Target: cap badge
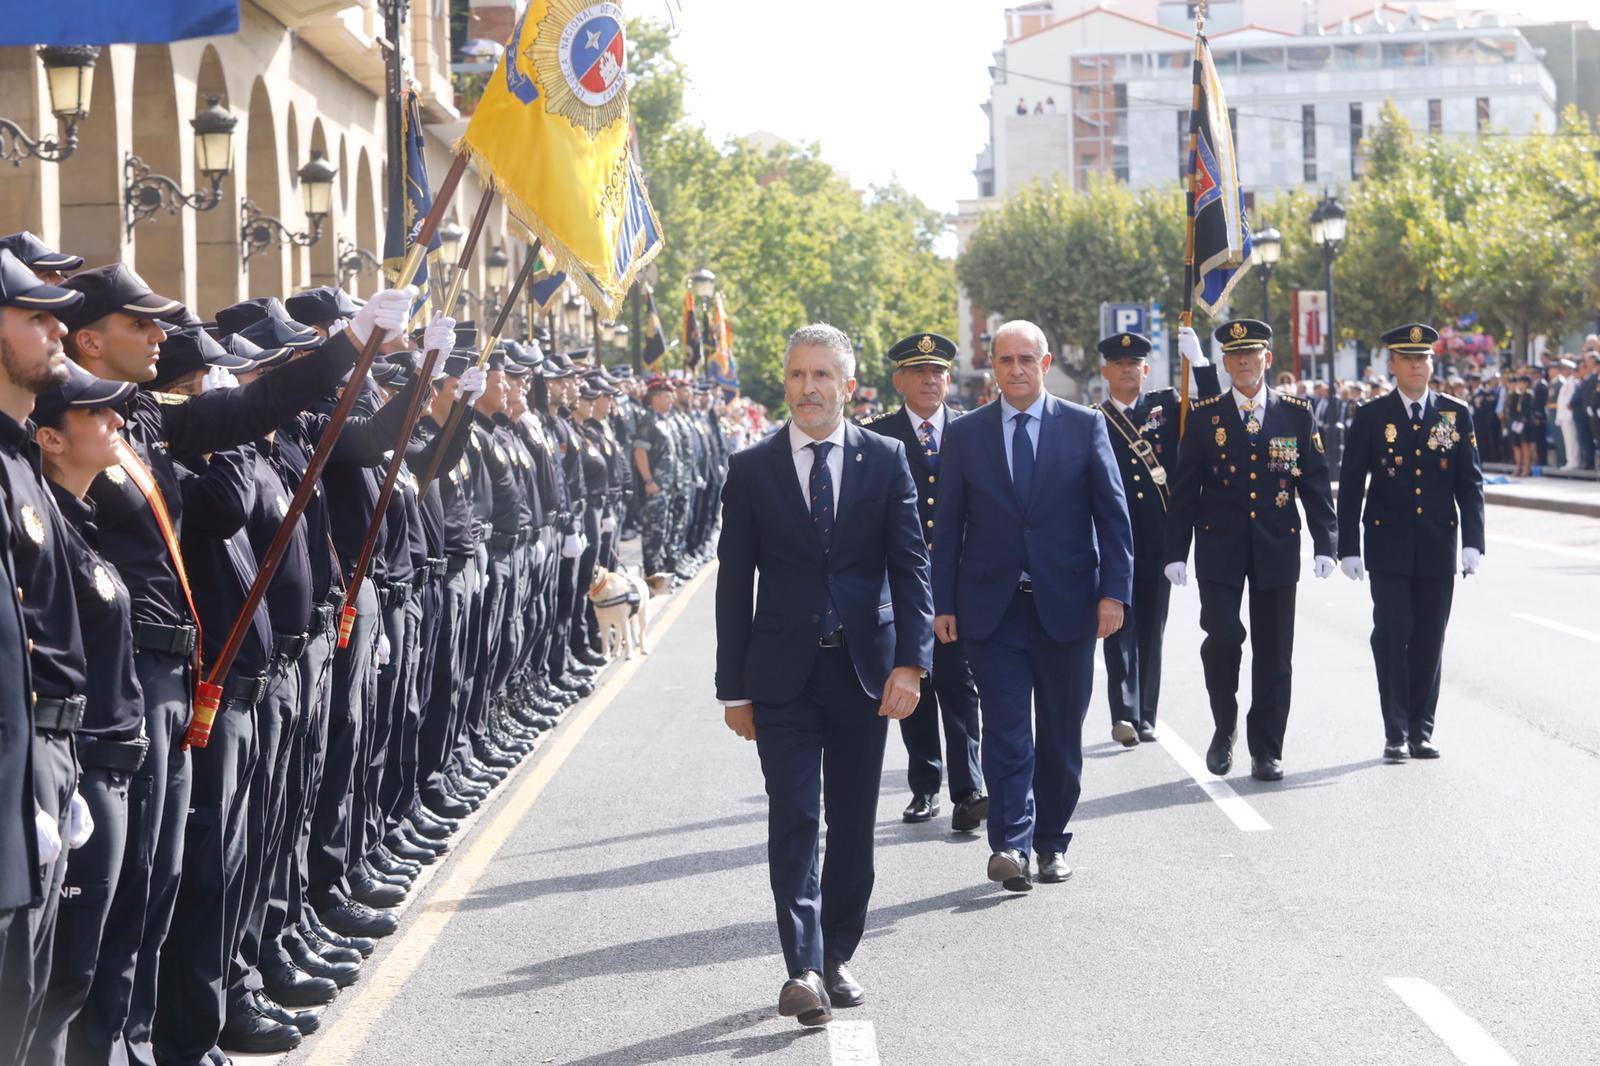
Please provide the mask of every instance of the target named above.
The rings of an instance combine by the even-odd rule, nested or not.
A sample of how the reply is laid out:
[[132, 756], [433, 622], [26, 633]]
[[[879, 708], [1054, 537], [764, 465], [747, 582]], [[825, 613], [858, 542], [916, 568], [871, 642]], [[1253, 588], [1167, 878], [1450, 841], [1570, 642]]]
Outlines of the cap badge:
[[45, 529], [40, 513], [30, 504], [24, 504], [21, 509], [22, 525], [28, 537], [37, 545], [43, 545], [45, 538]]
[[1131, 346], [1132, 340], [1130, 335], [1124, 334], [1121, 340], [1121, 346], [1126, 348]]
[[1235, 340], [1244, 338], [1248, 332], [1247, 328], [1242, 322], [1235, 322], [1230, 328], [1230, 336]]
[[917, 342], [917, 350], [923, 354], [931, 354], [935, 349], [935, 343], [930, 335], [925, 335]]
[[1409, 338], [1412, 343], [1420, 343], [1423, 338], [1423, 331], [1421, 327], [1415, 325], [1410, 329]]

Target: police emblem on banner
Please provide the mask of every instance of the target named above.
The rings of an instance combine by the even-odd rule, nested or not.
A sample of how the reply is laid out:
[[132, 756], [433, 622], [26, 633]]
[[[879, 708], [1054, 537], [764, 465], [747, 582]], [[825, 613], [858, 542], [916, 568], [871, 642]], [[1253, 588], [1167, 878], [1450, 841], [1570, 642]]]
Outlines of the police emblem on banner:
[[539, 24], [536, 35], [523, 54], [536, 71], [538, 86], [544, 90], [546, 111], [563, 117], [592, 137], [627, 113], [625, 65], [626, 58], [625, 21], [621, 5], [613, 2], [585, 3], [580, 0], [551, 0], [546, 17]]
[[45, 529], [41, 515], [31, 504], [24, 504], [21, 509], [21, 521], [24, 531], [30, 540], [37, 545], [43, 545], [45, 540]]

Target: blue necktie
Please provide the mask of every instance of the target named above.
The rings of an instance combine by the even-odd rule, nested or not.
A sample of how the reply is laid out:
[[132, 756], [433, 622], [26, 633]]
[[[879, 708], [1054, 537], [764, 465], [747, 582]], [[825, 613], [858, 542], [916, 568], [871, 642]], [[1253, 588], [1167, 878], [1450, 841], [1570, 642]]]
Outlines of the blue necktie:
[[[815, 442], [807, 446], [813, 453], [808, 489], [811, 516], [825, 555], [830, 551], [834, 519], [834, 487], [826, 459], [833, 446], [831, 442]], [[827, 593], [818, 635], [826, 636], [838, 630], [842, 624], [831, 597], [831, 593]]]
[[930, 469], [937, 475], [938, 469], [938, 447], [934, 437], [933, 428], [930, 421], [924, 420], [918, 432], [918, 436]]
[[1030, 498], [1034, 467], [1035, 456], [1032, 443], [1027, 432], [1027, 428], [1031, 415], [1024, 412], [1016, 415], [1014, 419], [1015, 427], [1012, 442], [1012, 478], [1018, 496], [1025, 505]]

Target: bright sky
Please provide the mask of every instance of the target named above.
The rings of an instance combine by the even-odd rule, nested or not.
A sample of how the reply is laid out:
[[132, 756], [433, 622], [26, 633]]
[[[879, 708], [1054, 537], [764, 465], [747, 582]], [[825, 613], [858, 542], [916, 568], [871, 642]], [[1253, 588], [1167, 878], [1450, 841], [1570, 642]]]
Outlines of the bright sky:
[[[975, 195], [972, 162], [987, 140], [987, 122], [979, 107], [988, 94], [988, 68], [1004, 34], [1003, 11], [1021, 0], [635, 0], [630, 10], [659, 19], [670, 8], [680, 32], [674, 50], [686, 62], [691, 83], [687, 103], [689, 117], [719, 139], [763, 130], [797, 143], [820, 142], [824, 158], [849, 175], [859, 188], [897, 178], [936, 209], [953, 213], [957, 199]], [[1597, 18], [1597, 0], [1481, 0], [1472, 7], [1489, 7], [1542, 19]]]

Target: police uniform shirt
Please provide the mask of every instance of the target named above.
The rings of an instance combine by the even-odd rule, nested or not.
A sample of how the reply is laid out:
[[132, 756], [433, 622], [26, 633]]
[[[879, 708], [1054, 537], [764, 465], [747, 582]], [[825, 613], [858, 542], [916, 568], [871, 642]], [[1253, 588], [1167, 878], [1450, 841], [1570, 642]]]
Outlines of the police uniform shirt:
[[564, 497], [551, 451], [549, 439], [538, 416], [531, 412], [526, 412], [513, 424], [528, 451], [532, 462], [531, 473], [539, 502], [543, 510], [539, 520], [542, 526], [555, 526]]
[[603, 433], [598, 422], [591, 419], [580, 425], [581, 439], [581, 452], [587, 490], [587, 502], [591, 508], [600, 509], [606, 505], [611, 486], [611, 469], [603, 448]]
[[530, 499], [518, 442], [511, 428], [509, 417], [497, 413], [491, 420], [495, 459], [505, 462], [507, 482], [515, 510], [514, 532], [519, 534], [528, 528], [533, 519], [536, 496]]
[[419, 467], [426, 471], [432, 463], [431, 455], [424, 458], [424, 448], [443, 448], [434, 484], [439, 495], [444, 555], [460, 557], [472, 552], [474, 523], [470, 486], [463, 485], [463, 478], [467, 476], [468, 462], [464, 454], [471, 424], [469, 419], [462, 419], [451, 441], [442, 441], [442, 428], [428, 416], [423, 417], [425, 428], [433, 436], [428, 444], [414, 450], [414, 456]]
[[[338, 563], [332, 547], [326, 493], [319, 477], [308, 500], [301, 519], [307, 547], [309, 571], [308, 591], [313, 604], [327, 603], [337, 587], [335, 579]], [[285, 424], [275, 435], [272, 448], [266, 453], [285, 486], [299, 486], [309, 466], [309, 457], [313, 449], [298, 418]]]
[[87, 673], [84, 691], [86, 705], [78, 734], [111, 741], [134, 741], [140, 736], [143, 723], [142, 693], [132, 663], [131, 598], [115, 568], [98, 553], [92, 505], [51, 481], [50, 490], [63, 520], [64, 538], [72, 565], [81, 637], [85, 647], [95, 647], [95, 668]]
[[476, 540], [485, 540], [492, 531], [495, 502], [492, 477], [483, 454], [485, 432], [476, 420], [478, 415], [474, 412], [462, 421], [470, 423], [469, 446], [465, 454], [467, 465], [467, 475], [463, 480], [463, 485], [468, 488]]
[[[253, 450], [247, 446], [214, 452], [209, 458], [184, 456], [174, 465], [187, 514], [180, 542], [202, 631], [202, 659], [207, 663], [216, 662], [258, 570], [246, 526], [256, 502]], [[261, 602], [251, 619], [230, 672], [235, 676], [258, 677], [266, 674], [273, 643], [267, 603]]]
[[[265, 595], [271, 627], [275, 634], [300, 635], [309, 630], [313, 603], [313, 584], [306, 522], [302, 516], [295, 523], [286, 549]], [[254, 482], [255, 500], [246, 523], [247, 534], [258, 563], [265, 555], [289, 509], [291, 493], [269, 457], [276, 449], [271, 441], [263, 441], [249, 449], [252, 455], [249, 471]]]
[[11, 531], [10, 545], [17, 589], [30, 642], [29, 657], [33, 691], [38, 698], [66, 698], [82, 693], [85, 686], [85, 658], [73, 580], [74, 569], [60, 513], [40, 474], [40, 452], [27, 430], [9, 416], [0, 412], [0, 474]]
[[486, 514], [480, 513], [480, 519], [486, 521], [491, 532], [500, 536], [515, 536], [519, 531], [519, 501], [516, 482], [504, 444], [495, 437], [493, 420], [479, 412], [474, 412], [473, 448], [482, 462], [489, 506]]

